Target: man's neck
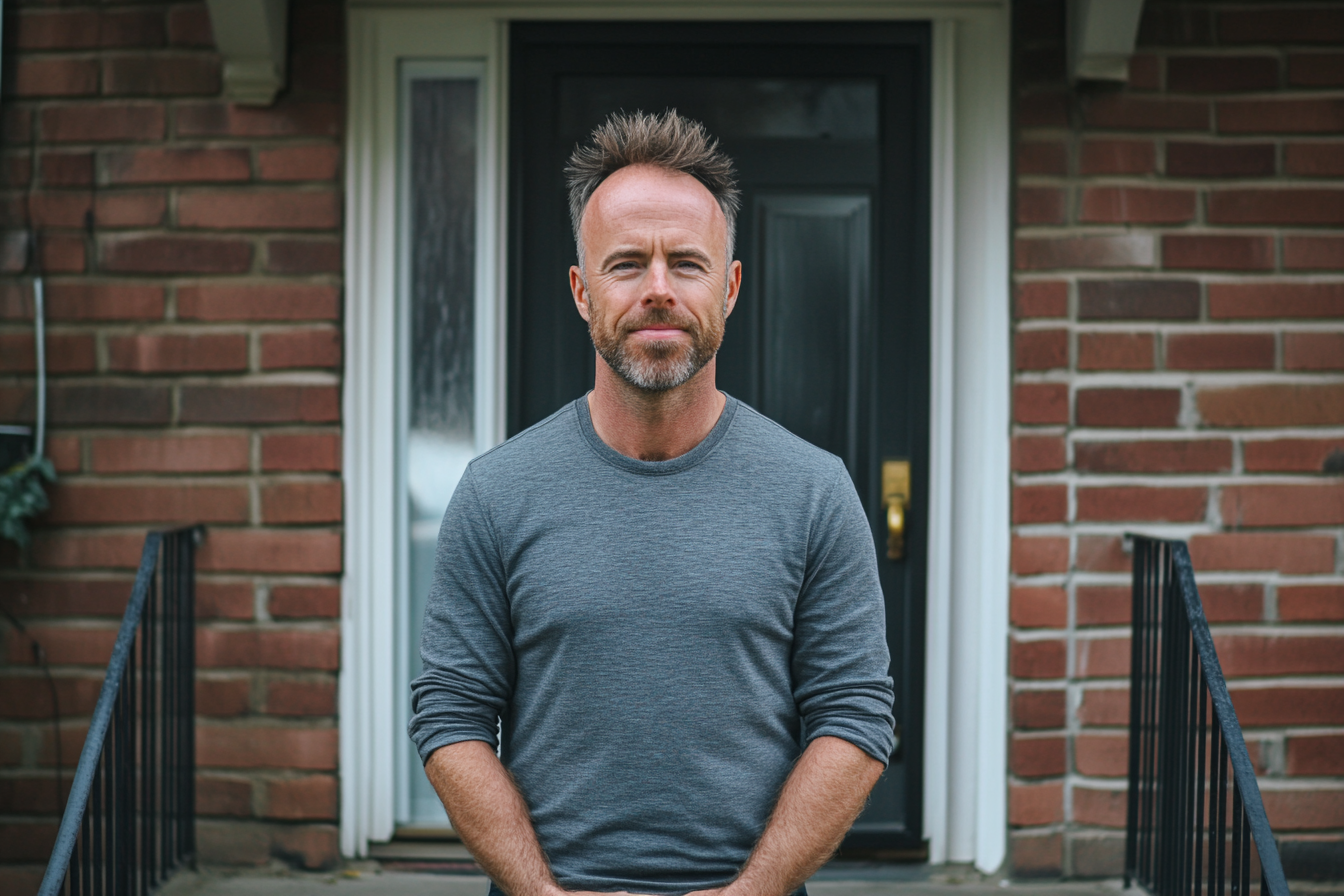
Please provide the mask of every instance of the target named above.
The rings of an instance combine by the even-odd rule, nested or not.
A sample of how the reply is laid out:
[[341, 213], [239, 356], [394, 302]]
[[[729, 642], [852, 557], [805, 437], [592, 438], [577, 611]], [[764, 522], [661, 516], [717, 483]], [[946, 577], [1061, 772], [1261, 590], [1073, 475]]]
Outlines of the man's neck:
[[715, 359], [711, 361], [684, 385], [662, 392], [649, 392], [633, 386], [617, 375], [598, 357], [594, 390], [588, 395], [588, 404], [595, 432], [612, 449], [626, 456], [645, 461], [666, 461], [689, 452], [706, 437], [718, 421], [727, 399], [715, 386]]

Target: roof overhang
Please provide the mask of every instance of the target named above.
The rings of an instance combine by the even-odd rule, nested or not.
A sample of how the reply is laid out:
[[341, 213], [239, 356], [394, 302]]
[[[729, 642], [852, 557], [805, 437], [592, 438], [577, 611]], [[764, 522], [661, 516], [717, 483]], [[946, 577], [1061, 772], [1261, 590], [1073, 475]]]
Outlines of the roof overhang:
[[227, 100], [242, 105], [269, 106], [286, 81], [288, 0], [206, 0], [217, 47], [223, 58], [223, 94]]

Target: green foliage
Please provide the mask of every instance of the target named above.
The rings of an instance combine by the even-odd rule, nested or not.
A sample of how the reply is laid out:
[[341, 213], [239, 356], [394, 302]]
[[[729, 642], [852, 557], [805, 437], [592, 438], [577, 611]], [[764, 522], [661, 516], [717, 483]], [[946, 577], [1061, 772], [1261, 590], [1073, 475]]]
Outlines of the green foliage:
[[0, 475], [0, 536], [18, 543], [24, 549], [31, 542], [25, 521], [47, 509], [48, 503], [42, 481], [43, 477], [50, 482], [55, 481], [55, 469], [48, 458], [32, 458], [27, 461], [16, 465]]

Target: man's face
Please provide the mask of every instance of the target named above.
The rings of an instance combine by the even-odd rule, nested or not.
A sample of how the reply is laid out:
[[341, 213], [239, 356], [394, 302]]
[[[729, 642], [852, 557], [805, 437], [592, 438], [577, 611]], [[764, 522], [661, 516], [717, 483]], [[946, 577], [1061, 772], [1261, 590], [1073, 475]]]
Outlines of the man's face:
[[664, 391], [684, 384], [713, 359], [722, 341], [725, 321], [735, 304], [740, 284], [740, 262], [727, 262], [727, 222], [709, 190], [691, 176], [646, 165], [625, 167], [607, 178], [592, 195], [580, 224], [584, 248], [583, 269], [571, 267], [570, 284], [580, 315], [588, 322], [592, 339], [600, 358], [627, 383], [646, 391]]

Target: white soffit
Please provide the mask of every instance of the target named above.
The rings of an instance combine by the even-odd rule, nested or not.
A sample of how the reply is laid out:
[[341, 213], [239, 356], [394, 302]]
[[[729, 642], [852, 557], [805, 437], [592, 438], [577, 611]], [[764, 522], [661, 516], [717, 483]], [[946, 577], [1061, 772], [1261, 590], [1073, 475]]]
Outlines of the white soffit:
[[1127, 81], [1129, 60], [1134, 51], [1143, 0], [1068, 0], [1068, 36], [1070, 80], [1086, 80]]
[[223, 58], [223, 91], [225, 99], [241, 105], [269, 106], [286, 81], [288, 0], [207, 0], [212, 27], [217, 47]]

